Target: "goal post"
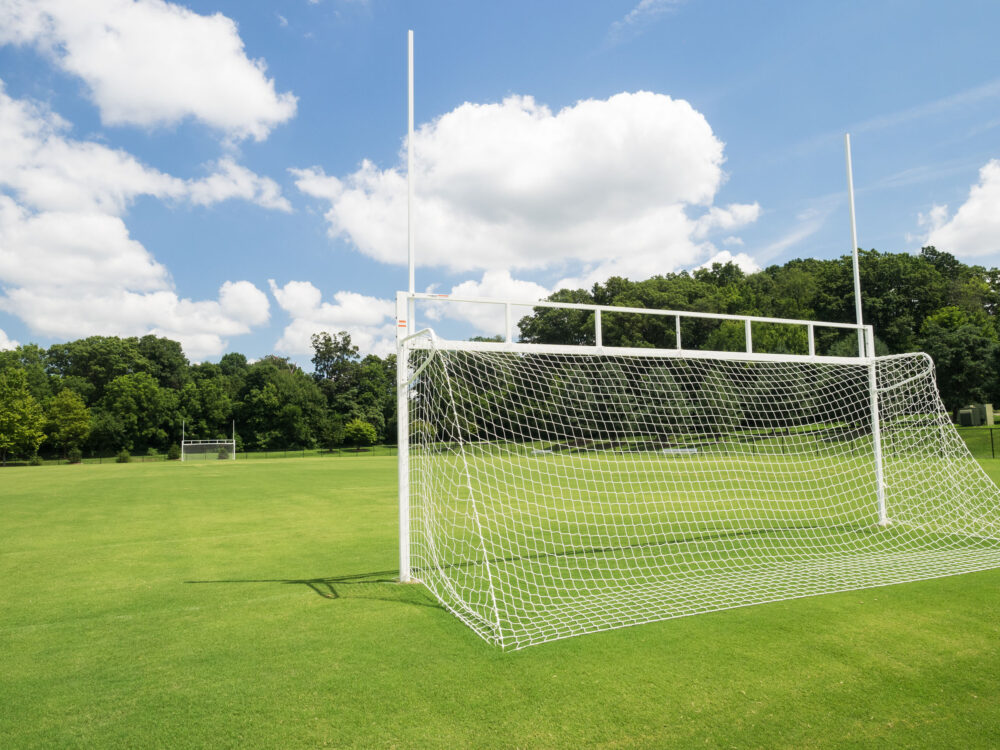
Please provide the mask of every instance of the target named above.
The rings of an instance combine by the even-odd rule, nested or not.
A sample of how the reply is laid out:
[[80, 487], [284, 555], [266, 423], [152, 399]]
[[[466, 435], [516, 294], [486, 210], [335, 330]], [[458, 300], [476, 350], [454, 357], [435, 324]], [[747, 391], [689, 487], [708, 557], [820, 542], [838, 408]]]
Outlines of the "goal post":
[[[594, 345], [572, 346], [513, 342], [511, 309], [524, 303], [400, 293], [398, 300], [399, 474], [400, 579], [421, 581], [441, 603], [487, 640], [510, 649], [584, 633], [763, 602], [925, 579], [1000, 566], [1000, 492], [969, 453], [939, 399], [931, 359], [922, 353], [876, 357], [871, 326], [541, 302], [526, 306], [590, 310], [594, 319]], [[734, 322], [748, 332], [743, 352], [682, 349], [653, 349], [604, 346], [601, 320], [622, 312], [673, 317], [678, 333], [681, 319], [702, 318]], [[409, 303], [414, 299], [504, 306], [507, 335], [501, 342], [441, 341], [428, 330], [413, 332]], [[808, 352], [797, 355], [754, 351], [752, 330], [763, 322], [805, 327]], [[816, 330], [827, 327], [861, 332], [862, 356], [836, 357], [816, 353]]]
[[235, 421], [232, 426], [232, 435], [230, 439], [222, 439], [188, 440], [186, 434], [186, 426], [182, 423], [181, 462], [196, 460], [236, 460]]

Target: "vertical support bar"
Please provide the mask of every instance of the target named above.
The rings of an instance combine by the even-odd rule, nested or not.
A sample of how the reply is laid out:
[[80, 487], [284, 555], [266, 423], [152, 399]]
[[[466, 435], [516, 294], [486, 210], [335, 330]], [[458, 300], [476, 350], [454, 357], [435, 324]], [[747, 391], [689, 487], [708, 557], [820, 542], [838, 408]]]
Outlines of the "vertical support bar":
[[513, 339], [512, 330], [512, 316], [511, 303], [507, 302], [505, 305], [505, 339], [507, 343], [512, 343]]
[[[863, 326], [857, 234], [855, 212], [852, 166], [851, 156], [850, 135], [845, 132], [845, 144], [848, 190], [848, 198], [851, 228], [851, 250], [852, 254], [856, 320], [858, 326]], [[863, 331], [859, 327], [858, 332], [859, 356], [865, 357], [865, 339]]]
[[815, 356], [815, 339], [814, 326], [810, 324], [807, 326], [808, 346], [808, 352], [809, 356]]
[[[878, 526], [885, 527], [890, 524], [887, 513], [886, 503], [884, 473], [877, 382], [876, 359], [873, 355], [868, 360], [871, 419], [878, 517]], [[874, 352], [874, 338], [872, 326], [865, 326], [863, 332], [870, 352]]]
[[675, 348], [679, 350], [682, 348], [681, 341], [681, 316], [677, 315], [675, 318]]
[[595, 310], [595, 345], [599, 347], [603, 346], [602, 331], [602, 316], [601, 310]]
[[[408, 291], [412, 296], [415, 291], [415, 233], [414, 202], [414, 51], [414, 35], [413, 30], [408, 30], [408, 124], [407, 147], [407, 208], [408, 230]], [[406, 318], [408, 325], [407, 332], [411, 333], [415, 332], [415, 301], [411, 296], [406, 314]]]
[[748, 318], [745, 322], [745, 337], [746, 351], [748, 354], [753, 352], [752, 335], [751, 321]]
[[408, 366], [408, 348], [403, 339], [407, 336], [410, 323], [407, 317], [407, 302], [412, 303], [412, 297], [399, 291], [396, 303], [397, 332], [397, 440], [399, 553], [399, 579], [403, 584], [410, 580], [410, 546], [409, 469], [408, 441], [409, 437], [409, 391], [407, 382]]

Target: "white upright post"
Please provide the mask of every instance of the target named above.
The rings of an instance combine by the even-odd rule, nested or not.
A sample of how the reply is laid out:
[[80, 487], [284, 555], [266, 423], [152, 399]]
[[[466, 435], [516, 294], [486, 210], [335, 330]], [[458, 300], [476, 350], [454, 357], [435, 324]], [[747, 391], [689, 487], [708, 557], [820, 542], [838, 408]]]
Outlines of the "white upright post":
[[884, 471], [881, 437], [879, 405], [877, 387], [877, 367], [874, 355], [874, 336], [872, 326], [866, 326], [864, 332], [870, 353], [868, 366], [869, 372], [870, 407], [874, 458], [878, 519], [879, 526], [885, 527], [890, 524], [887, 513], [886, 505]]
[[[863, 325], [857, 236], [851, 154], [850, 135], [845, 133], [845, 143], [849, 209], [851, 228], [851, 246], [853, 265], [854, 290], [856, 313], [856, 322], [858, 326]], [[865, 339], [862, 329], [858, 328], [859, 356], [865, 357]], [[869, 357], [875, 355], [873, 350], [868, 353]]]
[[407, 318], [407, 302], [413, 303], [406, 293], [398, 292], [396, 303], [397, 331], [397, 441], [398, 467], [398, 495], [399, 503], [398, 514], [399, 536], [399, 580], [403, 583], [410, 581], [410, 555], [409, 550], [410, 532], [408, 441], [409, 437], [408, 390], [408, 361], [407, 346], [404, 340], [407, 335], [410, 324]]
[[[408, 30], [408, 133], [407, 140], [408, 236], [408, 291], [412, 296], [415, 291], [415, 245], [414, 196], [414, 43], [413, 30]], [[411, 295], [406, 315], [408, 333], [413, 333], [415, 329], [415, 302]]]

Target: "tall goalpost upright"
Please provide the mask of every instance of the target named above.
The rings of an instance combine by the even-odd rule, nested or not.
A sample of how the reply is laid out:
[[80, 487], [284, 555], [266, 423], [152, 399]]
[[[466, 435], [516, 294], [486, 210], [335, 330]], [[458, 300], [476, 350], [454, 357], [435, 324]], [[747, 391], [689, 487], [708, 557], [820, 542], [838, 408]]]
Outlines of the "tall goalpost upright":
[[[560, 638], [757, 603], [872, 587], [1000, 567], [1000, 491], [972, 458], [940, 401], [930, 358], [923, 354], [876, 356], [873, 328], [862, 321], [849, 136], [845, 138], [857, 320], [854, 324], [579, 304], [469, 298], [415, 292], [412, 186], [410, 181], [409, 290], [396, 295], [400, 581], [421, 581], [445, 607], [491, 644], [516, 649]], [[448, 341], [415, 326], [416, 303], [489, 305], [503, 309], [506, 333], [501, 341]], [[513, 340], [514, 310], [520, 307], [582, 311], [593, 319], [592, 343], [580, 345], [525, 343]], [[637, 348], [606, 345], [605, 323], [611, 315], [645, 315], [675, 340], [672, 348]], [[740, 351], [703, 350], [682, 340], [684, 324], [716, 325], [743, 332]], [[756, 351], [755, 334], [775, 325], [787, 330], [799, 353]], [[819, 345], [835, 335], [857, 336], [858, 356], [833, 356]], [[413, 173], [413, 39], [410, 31], [408, 165]]]

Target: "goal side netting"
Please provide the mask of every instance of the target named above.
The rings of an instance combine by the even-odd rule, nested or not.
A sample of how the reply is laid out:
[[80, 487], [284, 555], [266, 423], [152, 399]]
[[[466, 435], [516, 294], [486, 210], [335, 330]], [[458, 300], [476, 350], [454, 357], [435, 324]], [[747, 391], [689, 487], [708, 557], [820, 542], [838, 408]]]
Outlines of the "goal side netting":
[[937, 392], [932, 361], [921, 354], [832, 362], [812, 360], [747, 361], [725, 358], [450, 350], [441, 344], [434, 350], [406, 347], [402, 364], [412, 376], [407, 395], [410, 574], [482, 637], [505, 648], [518, 648], [564, 637], [746, 605], [952, 575], [1000, 566], [1000, 492], [973, 458], [950, 421]]

